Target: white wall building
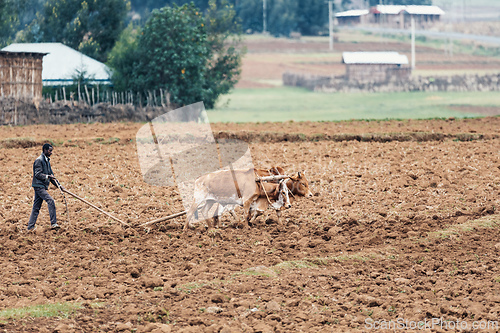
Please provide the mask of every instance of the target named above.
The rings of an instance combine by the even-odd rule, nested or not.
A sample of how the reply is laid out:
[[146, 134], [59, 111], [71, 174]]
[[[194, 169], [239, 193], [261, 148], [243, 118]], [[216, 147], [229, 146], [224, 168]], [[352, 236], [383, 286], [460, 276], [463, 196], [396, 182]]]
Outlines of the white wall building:
[[110, 84], [110, 68], [104, 64], [77, 51], [61, 43], [16, 43], [3, 48], [2, 51], [19, 52], [33, 52], [46, 54], [43, 58], [42, 81], [44, 86], [63, 85], [68, 85], [73, 83], [74, 79], [80, 73], [85, 73], [84, 77], [88, 79], [94, 84]]

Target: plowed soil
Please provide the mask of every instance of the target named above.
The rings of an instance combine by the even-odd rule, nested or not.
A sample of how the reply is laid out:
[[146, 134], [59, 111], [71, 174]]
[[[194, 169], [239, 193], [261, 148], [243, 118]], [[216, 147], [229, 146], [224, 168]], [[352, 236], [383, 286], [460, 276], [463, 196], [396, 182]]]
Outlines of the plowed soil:
[[[132, 123], [25, 126], [0, 129], [0, 311], [34, 305], [67, 302], [82, 306], [73, 313], [60, 316], [11, 318], [0, 317], [0, 332], [364, 332], [402, 323], [415, 331], [439, 317], [442, 321], [432, 331], [454, 330], [451, 325], [469, 325], [467, 331], [479, 331], [472, 324], [490, 325], [490, 331], [497, 331], [500, 314], [499, 218], [500, 190], [500, 118], [492, 117], [480, 119], [452, 120], [261, 124], [218, 124], [212, 127], [216, 135], [248, 138], [256, 167], [282, 166], [289, 172], [306, 171], [314, 197], [296, 198], [291, 208], [283, 212], [284, 226], [277, 225], [275, 212], [261, 217], [248, 229], [225, 214], [218, 229], [207, 230], [203, 223], [182, 233], [183, 217], [138, 228], [139, 224], [184, 210], [175, 187], [154, 187], [143, 182], [137, 158], [134, 137], [141, 124]], [[25, 231], [32, 204], [32, 164], [47, 139], [55, 144], [51, 167], [64, 187], [131, 225], [126, 227], [66, 194], [69, 210], [68, 217], [61, 193], [53, 186], [48, 191], [54, 196], [61, 230], [50, 231], [47, 207], [44, 203], [34, 234]]]

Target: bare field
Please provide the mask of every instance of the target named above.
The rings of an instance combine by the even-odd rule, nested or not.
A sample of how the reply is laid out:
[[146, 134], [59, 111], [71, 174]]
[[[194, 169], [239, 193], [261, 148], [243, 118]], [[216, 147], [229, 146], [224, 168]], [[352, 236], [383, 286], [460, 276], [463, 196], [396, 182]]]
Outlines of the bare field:
[[[36, 233], [28, 234], [24, 231], [30, 212], [33, 193], [30, 187], [33, 160], [40, 154], [39, 144], [48, 139], [57, 144], [51, 162], [56, 175], [65, 187], [134, 226], [182, 210], [181, 200], [175, 187], [152, 187], [142, 181], [133, 138], [141, 124], [128, 123], [110, 124], [41, 125], [1, 129], [0, 134], [0, 162], [3, 172], [0, 178], [0, 268], [0, 311], [35, 305], [65, 302], [81, 306], [72, 314], [47, 317], [0, 318], [0, 332], [342, 332], [366, 331], [378, 324], [403, 319], [409, 324], [441, 317], [445, 322], [492, 323], [500, 319], [499, 214], [500, 194], [499, 117], [485, 119], [319, 123], [214, 124], [214, 134], [229, 133], [243, 137], [249, 133], [263, 134], [250, 145], [256, 167], [282, 166], [289, 172], [306, 171], [314, 195], [311, 199], [298, 198], [284, 214], [285, 226], [279, 227], [273, 212], [246, 229], [225, 215], [219, 229], [207, 231], [204, 224], [182, 233], [183, 217], [146, 228], [126, 228], [68, 196], [69, 219], [61, 195], [55, 188], [48, 189], [55, 199], [62, 230], [50, 232], [46, 204], [42, 208]], [[270, 133], [300, 133], [306, 138], [318, 134], [383, 134], [387, 140], [328, 140], [326, 136], [318, 136], [315, 141], [265, 141]], [[398, 135], [423, 132], [448, 134], [420, 142], [417, 136], [407, 141], [398, 140]]]

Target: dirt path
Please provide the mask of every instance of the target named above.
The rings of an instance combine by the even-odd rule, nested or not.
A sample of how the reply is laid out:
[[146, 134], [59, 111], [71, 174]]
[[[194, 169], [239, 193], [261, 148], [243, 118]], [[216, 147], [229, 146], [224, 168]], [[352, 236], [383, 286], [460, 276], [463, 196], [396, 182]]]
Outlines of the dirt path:
[[[3, 171], [0, 177], [0, 310], [47, 303], [66, 302], [81, 304], [82, 308], [69, 316], [0, 320], [0, 332], [171, 332], [365, 332], [384, 323], [407, 320], [408, 325], [434, 318], [469, 324], [499, 321], [500, 315], [500, 268], [497, 261], [499, 250], [500, 146], [498, 118], [468, 120], [216, 125], [213, 130], [228, 133], [254, 132], [323, 133], [381, 133], [438, 132], [456, 136], [424, 141], [374, 141], [258, 142], [250, 145], [255, 164], [264, 167], [279, 164], [290, 172], [306, 171], [314, 197], [309, 199], [300, 198], [283, 214], [287, 225], [279, 228], [273, 211], [247, 230], [224, 214], [221, 228], [207, 232], [204, 225], [182, 232], [183, 217], [145, 229], [126, 229], [80, 202], [69, 198], [70, 222], [65, 215], [62, 196], [54, 189], [49, 190], [55, 198], [62, 229], [55, 233], [48, 230], [48, 211], [43, 205], [35, 235], [24, 233], [32, 202], [31, 177], [32, 162], [40, 152], [40, 147], [6, 146], [14, 138], [30, 138], [37, 143], [47, 138], [57, 142], [51, 165], [66, 188], [133, 225], [183, 210], [176, 188], [151, 186], [142, 182], [133, 139], [140, 124], [104, 124], [4, 128], [0, 133], [0, 163]], [[459, 133], [490, 135], [469, 141], [456, 139]]]

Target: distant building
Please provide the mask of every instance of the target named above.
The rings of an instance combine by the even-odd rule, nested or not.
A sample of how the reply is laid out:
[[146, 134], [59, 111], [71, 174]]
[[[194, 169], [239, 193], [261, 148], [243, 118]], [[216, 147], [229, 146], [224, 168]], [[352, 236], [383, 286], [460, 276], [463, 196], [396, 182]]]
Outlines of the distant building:
[[43, 59], [42, 81], [44, 85], [48, 86], [57, 85], [65, 85], [72, 84], [78, 73], [84, 73], [84, 78], [90, 78], [92, 83], [105, 84], [110, 84], [110, 69], [106, 65], [79, 52], [61, 43], [19, 43], [12, 44], [2, 49], [2, 51], [32, 53], [40, 52], [47, 55]]
[[357, 10], [350, 10], [336, 13], [335, 16], [339, 25], [355, 25], [368, 23], [368, 20], [369, 10], [365, 9], [361, 9]]
[[42, 59], [46, 53], [28, 52], [10, 52], [0, 51], [0, 97], [13, 97], [17, 99], [41, 99], [42, 95]]
[[423, 6], [411, 5], [407, 6], [397, 5], [378, 5], [371, 8], [368, 21], [371, 23], [389, 26], [395, 28], [405, 29], [410, 27], [411, 21], [411, 17], [415, 17], [416, 26], [422, 28], [429, 26], [440, 20], [441, 16], [445, 14], [443, 10], [437, 6]]
[[409, 64], [407, 56], [400, 54], [397, 52], [343, 52], [342, 57], [342, 62], [346, 64], [346, 78], [348, 81], [367, 82], [388, 82], [408, 79], [411, 73], [411, 68], [407, 65]]

